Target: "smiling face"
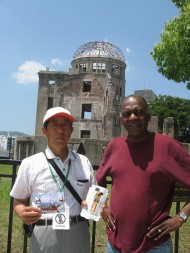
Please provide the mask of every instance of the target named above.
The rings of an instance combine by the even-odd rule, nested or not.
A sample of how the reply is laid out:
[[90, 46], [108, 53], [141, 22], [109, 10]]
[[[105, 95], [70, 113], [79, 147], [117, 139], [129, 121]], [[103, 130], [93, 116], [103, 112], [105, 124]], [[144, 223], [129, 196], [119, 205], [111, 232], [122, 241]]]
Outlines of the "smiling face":
[[148, 135], [149, 133], [147, 129], [148, 125], [149, 120], [150, 122], [151, 116], [150, 112], [148, 112], [148, 107], [146, 103], [141, 97], [137, 96], [129, 96], [123, 100], [121, 107], [121, 112], [120, 116], [121, 122], [126, 130], [127, 130], [130, 142], [131, 141], [136, 142], [144, 140]]
[[56, 149], [61, 149], [67, 147], [68, 142], [71, 136], [73, 130], [72, 123], [66, 118], [62, 116], [57, 116], [48, 120], [48, 122], [47, 127], [42, 127], [42, 130], [44, 135], [47, 139], [48, 145], [52, 151]]

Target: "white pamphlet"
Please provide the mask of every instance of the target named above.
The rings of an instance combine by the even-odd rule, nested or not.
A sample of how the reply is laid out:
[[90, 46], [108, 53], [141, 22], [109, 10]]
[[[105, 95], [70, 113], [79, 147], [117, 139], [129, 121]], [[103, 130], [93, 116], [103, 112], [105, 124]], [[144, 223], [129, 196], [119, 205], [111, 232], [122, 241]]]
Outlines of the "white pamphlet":
[[108, 194], [108, 189], [106, 188], [101, 187], [97, 185], [92, 185], [89, 189], [86, 200], [87, 204], [87, 205], [82, 208], [81, 215], [87, 219], [92, 219], [96, 221], [98, 221], [100, 217], [100, 212], [102, 208], [102, 206], [105, 202], [107, 198]]

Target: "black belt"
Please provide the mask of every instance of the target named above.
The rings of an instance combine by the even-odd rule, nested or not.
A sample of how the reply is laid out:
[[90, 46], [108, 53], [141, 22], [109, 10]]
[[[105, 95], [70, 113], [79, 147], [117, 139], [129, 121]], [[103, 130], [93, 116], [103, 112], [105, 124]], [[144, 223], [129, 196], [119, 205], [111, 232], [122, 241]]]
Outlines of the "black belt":
[[[83, 217], [79, 215], [77, 216], [72, 217], [68, 218], [70, 219], [70, 224], [75, 224], [73, 223], [78, 224], [76, 223], [81, 222], [87, 220]], [[37, 221], [38, 222], [34, 224], [37, 226], [41, 226], [52, 225], [52, 220], [41, 220]]]

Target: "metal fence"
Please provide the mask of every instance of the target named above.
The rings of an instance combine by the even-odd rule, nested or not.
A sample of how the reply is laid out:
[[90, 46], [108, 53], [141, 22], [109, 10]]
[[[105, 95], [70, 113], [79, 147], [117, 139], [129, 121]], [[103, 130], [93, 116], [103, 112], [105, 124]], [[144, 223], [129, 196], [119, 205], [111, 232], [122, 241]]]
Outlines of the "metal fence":
[[[21, 162], [22, 161], [18, 160], [0, 159], [0, 164], [3, 165], [7, 165], [12, 166], [12, 173], [10, 174], [0, 174], [0, 179], [3, 177], [12, 179], [11, 180], [11, 184], [13, 187], [17, 174], [17, 168], [20, 164]], [[190, 190], [185, 188], [180, 183], [176, 188], [174, 201], [176, 201], [176, 213], [178, 213], [180, 209], [180, 202], [186, 202], [186, 196], [189, 196]], [[8, 226], [7, 243], [7, 253], [11, 253], [12, 238], [12, 234], [13, 214], [13, 199], [14, 198], [10, 197], [9, 218]], [[91, 246], [91, 253], [95, 253], [95, 249], [96, 231], [96, 223], [97, 222], [93, 221], [92, 229]], [[178, 253], [179, 235], [179, 231], [178, 229], [175, 233], [174, 249], [174, 253]], [[27, 237], [23, 235], [23, 253], [27, 253]], [[94, 170], [98, 170], [98, 166], [93, 166]], [[107, 181], [107, 184], [111, 184], [111, 181]], [[178, 190], [182, 188], [183, 188], [182, 191]]]
[[[21, 162], [22, 161], [18, 160], [0, 159], [0, 165], [7, 165], [12, 166], [12, 173], [10, 174], [0, 174], [0, 180], [2, 177], [6, 178], [10, 178], [11, 180], [11, 188], [12, 188], [16, 179], [17, 173], [17, 168], [20, 164]], [[10, 204], [8, 212], [9, 212], [8, 230], [7, 239], [7, 253], [11, 253], [12, 239], [12, 234], [13, 216], [13, 202], [14, 200], [11, 196], [10, 198]], [[92, 227], [91, 246], [91, 253], [95, 253], [95, 245], [96, 227], [96, 223], [94, 220], [92, 223]], [[27, 253], [27, 241], [28, 241], [26, 236], [23, 236], [23, 253]], [[95, 170], [99, 167], [95, 166], [94, 167]]]
[[[1, 177], [10, 178], [11, 180], [11, 184], [13, 187], [17, 174], [17, 166], [20, 165], [21, 161], [15, 160], [4, 159], [0, 159], [0, 164], [7, 165], [13, 166], [12, 167], [12, 173], [10, 174], [0, 174], [0, 179]], [[12, 237], [12, 232], [13, 214], [13, 199], [14, 198], [10, 197], [9, 218], [8, 227], [7, 244], [7, 253], [11, 253]], [[23, 250], [23, 253], [26, 253], [26, 251], [24, 252]]]

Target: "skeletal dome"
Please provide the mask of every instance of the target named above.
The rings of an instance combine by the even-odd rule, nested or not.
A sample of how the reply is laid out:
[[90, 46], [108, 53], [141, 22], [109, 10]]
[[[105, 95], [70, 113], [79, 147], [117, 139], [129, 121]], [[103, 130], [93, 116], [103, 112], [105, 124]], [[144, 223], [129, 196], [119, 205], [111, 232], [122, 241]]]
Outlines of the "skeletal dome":
[[125, 62], [125, 59], [123, 54], [121, 50], [116, 46], [108, 42], [100, 42], [96, 41], [94, 42], [90, 42], [80, 46], [76, 51], [74, 54], [73, 59], [74, 60], [78, 58], [91, 57], [102, 57], [118, 59], [119, 60]]

